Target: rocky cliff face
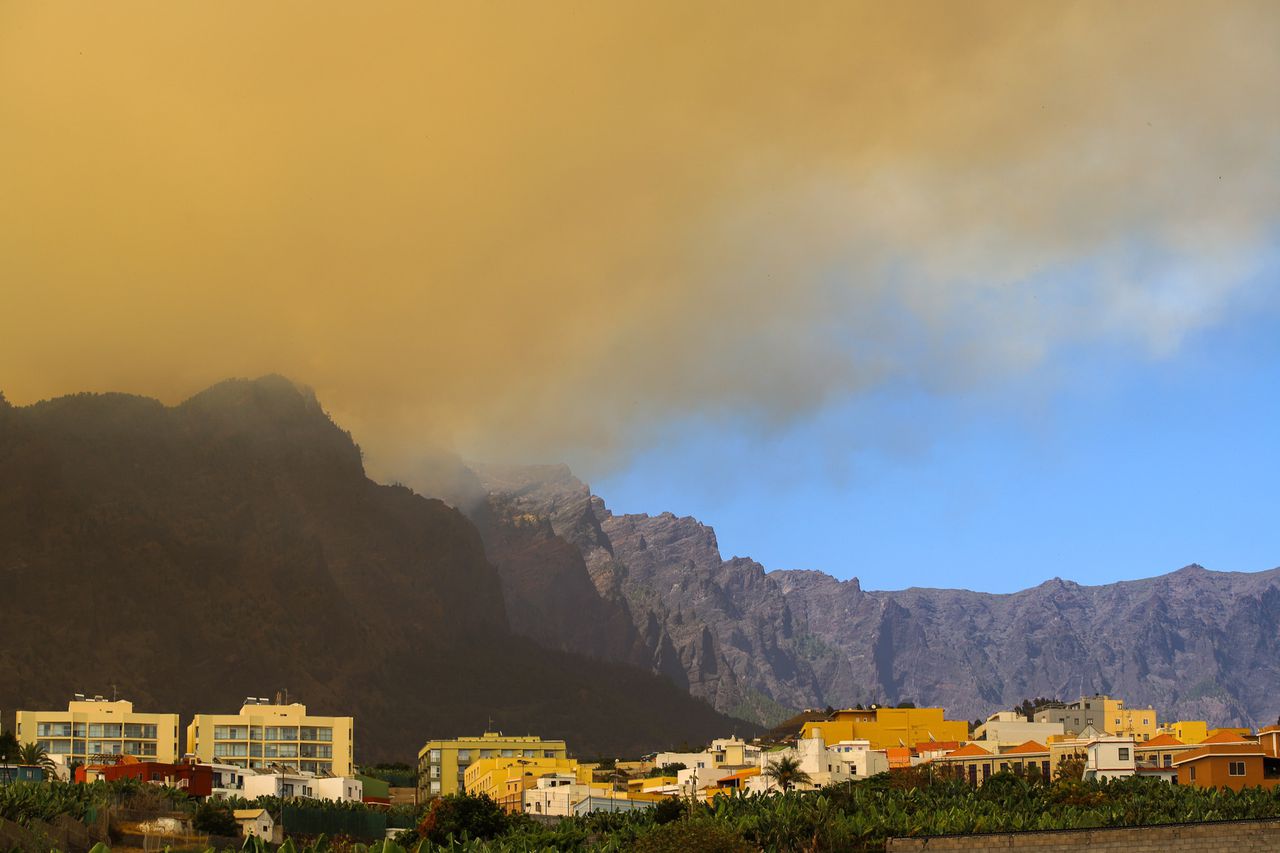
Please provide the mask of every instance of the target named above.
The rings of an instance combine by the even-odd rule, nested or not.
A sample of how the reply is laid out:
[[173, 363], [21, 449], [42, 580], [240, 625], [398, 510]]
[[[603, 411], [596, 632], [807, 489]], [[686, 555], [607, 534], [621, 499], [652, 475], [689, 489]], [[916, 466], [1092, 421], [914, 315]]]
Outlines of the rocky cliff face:
[[[491, 539], [524, 574], [498, 575], [475, 525], [455, 509], [402, 488], [377, 485], [365, 477], [359, 450], [308, 392], [272, 378], [222, 383], [176, 407], [126, 395], [76, 395], [21, 408], [0, 401], [0, 588], [3, 592], [4, 640], [0, 645], [0, 708], [59, 707], [74, 692], [105, 693], [114, 685], [140, 709], [183, 713], [231, 711], [243, 697], [287, 688], [318, 712], [355, 715], [358, 760], [409, 760], [427, 738], [480, 732], [491, 718], [498, 727], [567, 738], [580, 754], [633, 754], [712, 737], [737, 724], [664, 679], [623, 664], [638, 634], [625, 611], [615, 611], [623, 643], [596, 642], [586, 628], [607, 633], [608, 624], [581, 621], [600, 602], [578, 551], [555, 537], [546, 521], [522, 519], [508, 526], [510, 506], [495, 499], [489, 521], [501, 534]], [[512, 633], [516, 624], [542, 626], [554, 649], [544, 649]], [[543, 601], [540, 616], [505, 606], [504, 599]], [[595, 659], [563, 652], [578, 645], [597, 648]]]
[[601, 600], [629, 613], [651, 669], [665, 673], [718, 708], [762, 722], [774, 722], [797, 708], [908, 700], [945, 706], [958, 720], [982, 716], [1033, 696], [1073, 696], [1098, 691], [1122, 696], [1134, 706], [1153, 705], [1168, 716], [1242, 724], [1271, 723], [1280, 710], [1280, 570], [1250, 574], [1210, 572], [1196, 565], [1152, 579], [1089, 588], [1057, 579], [1009, 596], [930, 588], [880, 593], [813, 571], [766, 571], [753, 560], [721, 557], [713, 530], [694, 519], [663, 514], [615, 516], [563, 467], [475, 470], [482, 489], [512, 502], [524, 517], [544, 520], [556, 537], [575, 546]]

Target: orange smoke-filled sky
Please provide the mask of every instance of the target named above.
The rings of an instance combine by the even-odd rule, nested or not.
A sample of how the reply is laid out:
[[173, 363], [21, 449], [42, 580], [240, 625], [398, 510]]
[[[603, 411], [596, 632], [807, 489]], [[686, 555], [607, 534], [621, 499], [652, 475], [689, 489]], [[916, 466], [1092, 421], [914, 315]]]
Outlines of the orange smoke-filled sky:
[[1057, 348], [1103, 340], [1166, 355], [1190, 332], [1229, 311], [1280, 209], [1280, 7], [1273, 3], [619, 3], [9, 2], [0, 10], [0, 386], [14, 403], [82, 390], [126, 390], [176, 401], [221, 378], [279, 372], [309, 385], [384, 465], [430, 439], [475, 456], [579, 460], [598, 471], [650, 442], [668, 420], [693, 416], [784, 423], [886, 382], [949, 388], [1033, 369]]

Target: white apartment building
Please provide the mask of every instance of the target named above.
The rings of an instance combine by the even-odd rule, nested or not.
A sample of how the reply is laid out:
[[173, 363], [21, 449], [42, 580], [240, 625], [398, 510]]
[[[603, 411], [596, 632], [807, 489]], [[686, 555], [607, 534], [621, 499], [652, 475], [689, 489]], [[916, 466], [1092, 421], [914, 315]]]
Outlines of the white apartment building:
[[535, 785], [524, 791], [524, 812], [528, 814], [566, 817], [574, 814], [574, 803], [590, 795], [590, 786], [579, 782], [573, 773], [548, 773], [538, 778]]
[[985, 722], [974, 730], [973, 740], [978, 741], [990, 751], [996, 752], [998, 746], [1016, 746], [1031, 741], [1047, 744], [1049, 737], [1065, 735], [1064, 717], [1060, 716], [1050, 719], [1047, 715], [1044, 722], [1031, 722], [1022, 714], [1011, 711], [1002, 711], [990, 715]]
[[666, 752], [658, 753], [654, 760], [654, 766], [660, 767], [672, 764], [684, 764], [687, 769], [706, 770], [724, 767], [743, 768], [757, 765], [761, 752], [760, 748], [735, 737], [714, 739], [709, 748], [700, 752]]

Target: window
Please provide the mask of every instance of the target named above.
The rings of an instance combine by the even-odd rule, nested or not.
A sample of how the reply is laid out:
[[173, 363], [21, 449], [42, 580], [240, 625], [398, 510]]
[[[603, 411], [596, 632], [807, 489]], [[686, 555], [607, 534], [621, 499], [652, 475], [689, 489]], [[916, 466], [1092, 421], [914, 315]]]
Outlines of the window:
[[546, 758], [555, 758], [556, 754], [555, 750], [544, 750], [543, 755]]
[[1229, 776], [1245, 776], [1245, 761], [1231, 761], [1229, 764]]
[[1118, 750], [1118, 756], [1119, 760], [1125, 761], [1129, 760], [1130, 756], [1130, 751], [1128, 747], [1119, 747]]
[[457, 761], [461, 764], [467, 764], [471, 763], [471, 749], [459, 749], [457, 755]]
[[89, 738], [117, 738], [121, 737], [122, 725], [117, 723], [111, 723], [107, 724], [89, 724]]
[[492, 758], [496, 756], [496, 751], [492, 749], [480, 749], [480, 757], [483, 759], [488, 758]]
[[535, 758], [537, 754], [537, 751], [533, 749], [525, 749], [523, 752], [523, 758]]
[[72, 737], [72, 723], [37, 723], [37, 737]]
[[138, 756], [155, 756], [157, 753], [157, 744], [153, 742], [131, 741], [125, 741], [123, 747], [123, 753]]
[[502, 749], [500, 753], [501, 757], [515, 757], [515, 751], [512, 749]]
[[124, 724], [124, 737], [136, 739], [151, 739], [153, 740], [157, 738], [157, 726], [148, 724]]
[[1163, 766], [1167, 768], [1172, 766], [1172, 754], [1164, 754], [1162, 757], [1162, 762]]
[[431, 749], [428, 754], [429, 763], [436, 764], [440, 763], [441, 749]]
[[1189, 767], [1189, 780], [1195, 783], [1196, 779], [1196, 768], [1193, 764], [1193, 766]]

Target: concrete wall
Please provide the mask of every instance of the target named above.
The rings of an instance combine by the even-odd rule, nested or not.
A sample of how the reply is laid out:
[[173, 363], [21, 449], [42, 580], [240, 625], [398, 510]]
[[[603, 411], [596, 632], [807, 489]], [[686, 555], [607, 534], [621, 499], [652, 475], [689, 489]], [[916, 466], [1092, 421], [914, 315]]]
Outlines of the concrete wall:
[[1197, 851], [1201, 853], [1248, 853], [1280, 850], [1280, 819], [1252, 821], [1238, 821], [1128, 828], [931, 837], [890, 839], [886, 846], [887, 853], [905, 853], [909, 851], [958, 851], [1021, 850], [1051, 853], [1082, 850], [1133, 853], [1166, 853], [1170, 851]]

